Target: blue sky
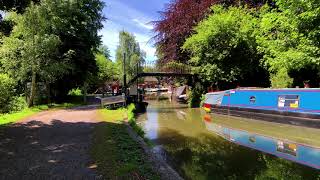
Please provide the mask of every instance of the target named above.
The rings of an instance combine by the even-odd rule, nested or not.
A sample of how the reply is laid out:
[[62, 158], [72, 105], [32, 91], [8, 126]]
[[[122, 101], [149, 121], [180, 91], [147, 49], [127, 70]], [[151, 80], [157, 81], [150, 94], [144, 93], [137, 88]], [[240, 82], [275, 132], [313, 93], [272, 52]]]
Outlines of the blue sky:
[[118, 35], [119, 31], [124, 30], [128, 31], [134, 34], [141, 47], [147, 54], [146, 61], [151, 61], [156, 59], [155, 54], [155, 48], [150, 40], [154, 35], [152, 31], [153, 26], [149, 22], [159, 19], [159, 14], [158, 12], [163, 10], [166, 4], [170, 2], [170, 0], [104, 0], [106, 5], [103, 11], [105, 17], [109, 19], [104, 23], [104, 28], [100, 31], [100, 35], [102, 35], [102, 43], [108, 46], [111, 52], [112, 59], [114, 60], [115, 56], [115, 51], [118, 45]]

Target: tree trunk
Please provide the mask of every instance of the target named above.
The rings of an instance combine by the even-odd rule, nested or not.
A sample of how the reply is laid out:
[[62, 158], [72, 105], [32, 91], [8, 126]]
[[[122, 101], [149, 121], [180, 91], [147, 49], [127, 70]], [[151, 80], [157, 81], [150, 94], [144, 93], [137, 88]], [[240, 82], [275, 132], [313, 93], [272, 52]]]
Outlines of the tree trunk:
[[31, 88], [30, 98], [29, 99], [28, 106], [31, 107], [34, 105], [34, 101], [36, 93], [36, 73], [33, 69], [32, 75]]
[[83, 92], [83, 100], [86, 105], [87, 103], [87, 90], [88, 86], [87, 82], [84, 83]]
[[47, 82], [46, 84], [47, 98], [47, 102], [50, 106], [51, 102], [51, 94], [50, 87], [50, 83]]

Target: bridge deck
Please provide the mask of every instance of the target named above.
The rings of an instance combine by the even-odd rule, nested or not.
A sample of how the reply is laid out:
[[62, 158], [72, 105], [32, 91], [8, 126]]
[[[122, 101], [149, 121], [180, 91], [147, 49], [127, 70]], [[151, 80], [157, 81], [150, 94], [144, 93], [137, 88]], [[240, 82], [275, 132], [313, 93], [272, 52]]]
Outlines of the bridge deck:
[[169, 72], [142, 72], [144, 73], [139, 73], [138, 75], [139, 77], [152, 76], [191, 76], [193, 75], [189, 73], [185, 73]]
[[140, 73], [139, 73], [133, 78], [128, 82], [128, 86], [129, 85], [136, 81], [138, 78], [150, 76], [165, 77], [172, 77], [170, 76], [179, 77], [190, 77], [194, 75], [190, 73], [186, 73], [170, 72], [142, 72]]

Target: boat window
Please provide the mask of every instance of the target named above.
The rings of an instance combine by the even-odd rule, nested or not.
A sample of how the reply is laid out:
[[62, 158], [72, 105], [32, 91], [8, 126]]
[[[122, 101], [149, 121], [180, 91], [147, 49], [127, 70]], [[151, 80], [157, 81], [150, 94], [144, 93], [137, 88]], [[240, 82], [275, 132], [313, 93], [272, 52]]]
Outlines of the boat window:
[[251, 96], [249, 100], [250, 102], [250, 104], [255, 104], [256, 100], [256, 97], [255, 96]]
[[292, 156], [297, 156], [297, 145], [292, 143], [288, 143], [280, 141], [278, 141], [277, 144], [277, 151], [280, 152], [287, 154], [294, 155]]
[[278, 98], [278, 107], [297, 108], [299, 108], [299, 95], [280, 95]]
[[253, 134], [253, 136], [249, 136], [249, 140], [251, 143], [255, 143], [256, 142], [256, 138]]

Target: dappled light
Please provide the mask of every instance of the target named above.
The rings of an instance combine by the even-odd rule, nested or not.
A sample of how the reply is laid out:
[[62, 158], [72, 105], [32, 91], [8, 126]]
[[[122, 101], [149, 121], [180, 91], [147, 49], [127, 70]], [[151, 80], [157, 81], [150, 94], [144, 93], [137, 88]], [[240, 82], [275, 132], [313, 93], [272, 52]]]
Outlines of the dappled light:
[[69, 179], [76, 179], [80, 177], [87, 179], [99, 179], [100, 177], [96, 172], [89, 155], [91, 135], [94, 127], [105, 124], [106, 123], [82, 122], [65, 122], [55, 119], [48, 123], [50, 124], [35, 120], [25, 123], [19, 123], [6, 128], [1, 136], [0, 145], [0, 173], [3, 179], [36, 179], [56, 177], [63, 177]]

